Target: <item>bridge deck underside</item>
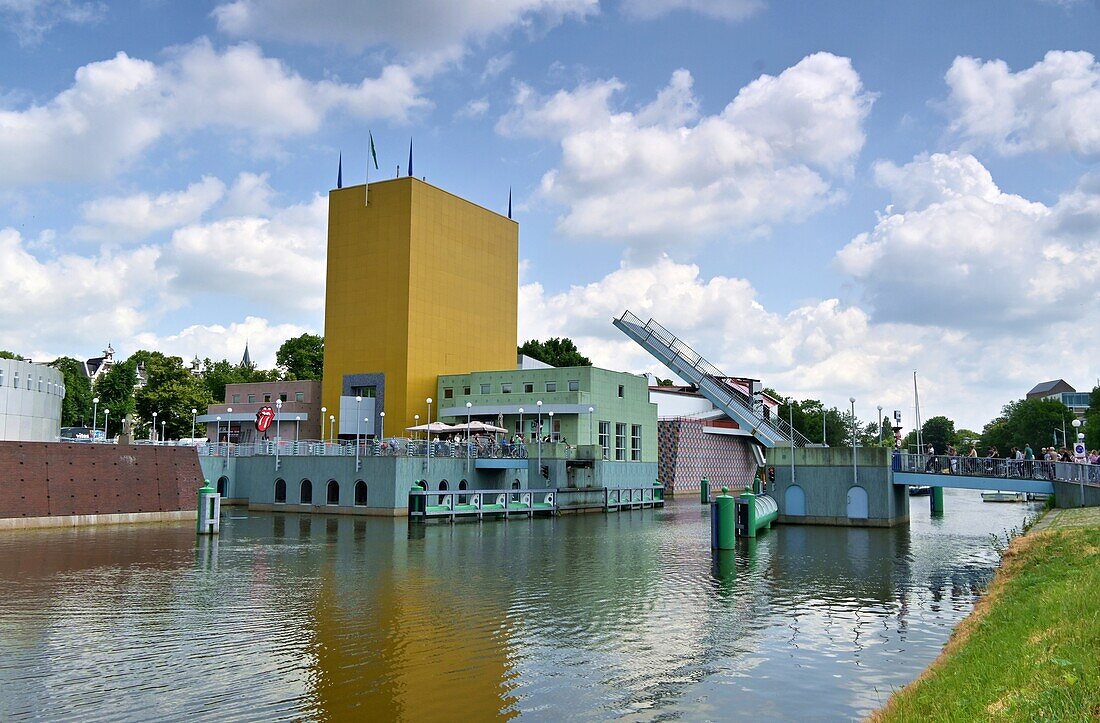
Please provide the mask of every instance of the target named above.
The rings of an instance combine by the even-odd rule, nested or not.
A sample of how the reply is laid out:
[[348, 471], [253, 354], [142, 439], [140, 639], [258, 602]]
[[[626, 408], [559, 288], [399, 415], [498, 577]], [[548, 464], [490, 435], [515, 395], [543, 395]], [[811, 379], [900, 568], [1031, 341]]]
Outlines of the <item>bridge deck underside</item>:
[[1054, 494], [1054, 486], [1050, 481], [1002, 477], [967, 476], [948, 474], [938, 474], [907, 472], [893, 472], [893, 484], [912, 486], [933, 486], [951, 488], [1021, 492], [1041, 494]]

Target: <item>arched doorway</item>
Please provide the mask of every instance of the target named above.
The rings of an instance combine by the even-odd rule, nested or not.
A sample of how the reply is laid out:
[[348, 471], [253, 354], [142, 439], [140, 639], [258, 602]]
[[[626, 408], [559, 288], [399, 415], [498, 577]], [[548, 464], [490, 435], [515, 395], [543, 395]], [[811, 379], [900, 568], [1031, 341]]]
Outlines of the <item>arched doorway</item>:
[[799, 485], [791, 485], [784, 491], [784, 514], [788, 516], [806, 516], [805, 492]]
[[287, 488], [285, 480], [280, 478], [276, 480], [274, 488], [274, 502], [277, 504], [285, 504], [286, 502]]
[[227, 476], [223, 476], [218, 479], [216, 487], [218, 495], [224, 497], [226, 494], [229, 480]]
[[362, 480], [358, 480], [355, 485], [354, 496], [354, 506], [367, 506], [368, 492], [367, 484]]
[[312, 482], [308, 479], [303, 479], [300, 485], [300, 504], [312, 504]]
[[339, 499], [340, 487], [338, 482], [334, 479], [330, 479], [327, 484], [326, 503], [329, 505], [339, 505]]
[[847, 494], [847, 517], [854, 519], [868, 519], [869, 513], [868, 494], [864, 488], [857, 486], [849, 487]]

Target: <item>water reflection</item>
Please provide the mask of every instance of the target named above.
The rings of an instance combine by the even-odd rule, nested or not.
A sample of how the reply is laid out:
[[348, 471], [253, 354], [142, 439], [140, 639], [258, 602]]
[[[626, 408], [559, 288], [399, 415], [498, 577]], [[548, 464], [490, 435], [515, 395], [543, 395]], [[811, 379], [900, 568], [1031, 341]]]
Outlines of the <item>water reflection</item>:
[[413, 525], [391, 520], [232, 512], [217, 539], [196, 538], [191, 524], [0, 534], [0, 718], [165, 719], [233, 717], [237, 719], [484, 718], [728, 717], [730, 710], [764, 719], [857, 717], [872, 709], [931, 660], [990, 575], [995, 558], [987, 534], [1019, 523], [1025, 510], [1011, 505], [983, 505], [974, 493], [948, 494], [948, 516], [933, 521], [916, 509], [911, 527], [891, 530], [780, 526], [727, 552], [709, 549], [709, 519], [687, 501], [660, 510], [488, 523]]

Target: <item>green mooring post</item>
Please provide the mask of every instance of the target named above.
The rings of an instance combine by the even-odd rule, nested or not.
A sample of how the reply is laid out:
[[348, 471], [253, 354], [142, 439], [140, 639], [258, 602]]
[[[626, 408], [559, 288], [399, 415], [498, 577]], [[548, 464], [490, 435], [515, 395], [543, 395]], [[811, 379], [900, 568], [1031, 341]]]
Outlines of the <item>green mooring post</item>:
[[216, 488], [212, 487], [209, 480], [204, 480], [204, 486], [198, 490], [196, 530], [199, 535], [218, 534], [220, 526], [220, 497], [217, 493]]
[[700, 502], [705, 505], [710, 503], [710, 484], [707, 478], [705, 476], [701, 479], [700, 488]]
[[930, 499], [931, 511], [931, 515], [936, 516], [942, 516], [944, 513], [944, 506], [943, 487], [932, 486], [931, 489]]
[[736, 549], [736, 525], [735, 498], [728, 494], [728, 487], [722, 487], [720, 495], [716, 496], [712, 511], [715, 517], [712, 523], [712, 547], [721, 550]]
[[737, 499], [745, 506], [745, 515], [744, 526], [741, 532], [743, 537], [755, 538], [757, 529], [756, 520], [757, 509], [756, 506], [756, 494], [749, 490], [745, 490]]

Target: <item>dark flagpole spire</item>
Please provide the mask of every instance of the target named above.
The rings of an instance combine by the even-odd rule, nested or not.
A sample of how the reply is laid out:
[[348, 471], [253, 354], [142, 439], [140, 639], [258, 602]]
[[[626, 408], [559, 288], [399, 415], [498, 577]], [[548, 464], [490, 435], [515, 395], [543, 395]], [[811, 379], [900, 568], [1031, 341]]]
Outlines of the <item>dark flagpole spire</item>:
[[407, 168], [407, 175], [412, 178], [413, 174], [413, 141], [410, 136], [410, 146], [408, 163]]
[[338, 170], [337, 189], [342, 189], [342, 151], [339, 156], [338, 165]]
[[513, 189], [509, 188], [508, 204], [508, 208], [507, 217], [512, 220], [512, 190]]

